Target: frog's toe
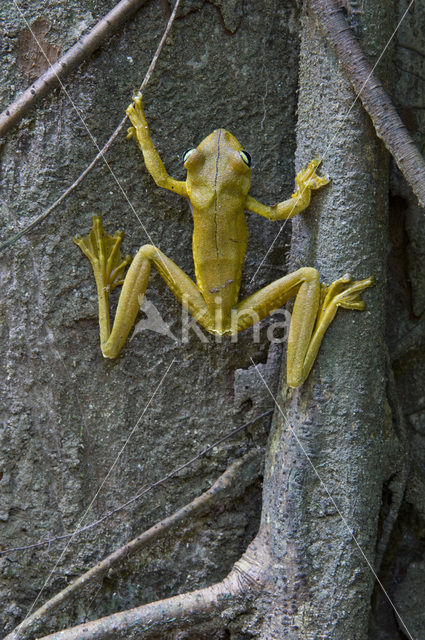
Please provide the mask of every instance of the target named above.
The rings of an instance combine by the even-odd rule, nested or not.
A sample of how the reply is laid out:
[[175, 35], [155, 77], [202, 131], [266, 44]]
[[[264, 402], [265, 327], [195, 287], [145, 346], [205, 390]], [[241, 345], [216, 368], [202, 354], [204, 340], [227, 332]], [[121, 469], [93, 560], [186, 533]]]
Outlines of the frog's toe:
[[[129, 118], [132, 124], [134, 129], [146, 125], [146, 122], [143, 108], [141, 99], [141, 95], [134, 97], [134, 102], [129, 105], [126, 110], [126, 114]], [[126, 137], [132, 137], [137, 132], [135, 132]]]
[[93, 266], [98, 263], [98, 258], [95, 245], [93, 247], [92, 236], [92, 231], [89, 235], [84, 237], [79, 234], [75, 235], [72, 239], [75, 244], [79, 247], [84, 254], [89, 260]]
[[330, 182], [330, 179], [328, 175], [321, 177], [314, 173], [311, 177], [304, 181], [304, 186], [309, 189], [316, 190], [324, 186]]
[[84, 237], [80, 235], [75, 236], [73, 240], [91, 262], [95, 275], [98, 286], [112, 290], [122, 282], [126, 268], [131, 261], [131, 257], [127, 256], [123, 259], [121, 256], [120, 248], [124, 233], [118, 230], [114, 235], [110, 235], [105, 232], [100, 216], [93, 216], [93, 224], [90, 233]]
[[313, 160], [309, 163], [308, 168], [309, 169], [314, 169], [319, 166], [322, 162], [322, 158], [320, 156], [316, 156], [318, 157], [313, 158]]
[[342, 299], [336, 303], [337, 305], [338, 306], [346, 309], [363, 311], [365, 308], [365, 302], [362, 300], [357, 296], [352, 298], [346, 299]]
[[348, 289], [351, 293], [358, 292], [360, 292], [369, 287], [375, 284], [375, 279], [372, 275], [371, 277], [361, 280], [355, 281], [351, 283]]
[[108, 277], [108, 284], [110, 287], [110, 291], [114, 290], [117, 286], [121, 286], [123, 284], [124, 280], [125, 271], [131, 262], [133, 258], [128, 254], [121, 262], [112, 269]]
[[358, 295], [367, 288], [373, 285], [375, 281], [374, 277], [369, 277], [369, 278], [348, 283], [342, 291], [336, 295], [333, 300], [336, 305], [344, 308], [356, 310], [364, 310], [365, 306], [364, 302]]
[[313, 188], [317, 189], [329, 183], [330, 181], [330, 176], [327, 174], [323, 175], [325, 176], [319, 176], [315, 175], [315, 180], [316, 184]]
[[127, 107], [126, 112], [126, 114], [130, 119], [136, 115], [135, 105], [132, 103]]
[[348, 284], [352, 282], [351, 274], [347, 273], [342, 276], [333, 282], [329, 285], [323, 285], [323, 292], [326, 303], [332, 299], [347, 287]]
[[330, 175], [320, 176], [316, 173], [316, 169], [322, 161], [321, 157], [316, 157], [310, 162], [308, 166], [297, 174], [297, 183], [298, 189], [305, 189], [316, 190], [324, 186], [330, 182]]
[[310, 162], [302, 173], [304, 174], [305, 179], [306, 179], [315, 175], [315, 171], [317, 167], [321, 164], [322, 160], [320, 157], [315, 157], [314, 159], [310, 161]]

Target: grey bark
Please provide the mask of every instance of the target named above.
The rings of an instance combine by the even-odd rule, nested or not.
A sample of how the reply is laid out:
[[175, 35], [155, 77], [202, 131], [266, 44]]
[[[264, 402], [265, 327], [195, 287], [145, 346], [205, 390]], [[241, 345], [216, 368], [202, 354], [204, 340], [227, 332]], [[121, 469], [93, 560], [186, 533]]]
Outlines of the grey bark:
[[[180, 342], [145, 331], [136, 336], [116, 362], [106, 362], [100, 355], [95, 291], [88, 263], [72, 242], [72, 235], [89, 231], [92, 213], [101, 212], [107, 230], [125, 229], [124, 252], [132, 253], [149, 241], [106, 168], [98, 167], [64, 207], [2, 256], [1, 309], [1, 450], [0, 543], [4, 549], [73, 531], [173, 359], [177, 358], [164, 385], [160, 387], [88, 517], [90, 522], [140, 491], [141, 487], [177, 467], [220, 436], [261, 413], [271, 405], [252, 373], [250, 356], [264, 367], [272, 384], [279, 366], [275, 356], [266, 366], [269, 343], [264, 325], [257, 344], [249, 331], [236, 343], [203, 341], [190, 329], [188, 343], [182, 343], [180, 307], [158, 277], [152, 276], [148, 295]], [[294, 6], [251, 1], [230, 3], [185, 1], [144, 98], [151, 132], [170, 174], [183, 179], [182, 152], [222, 125], [233, 132], [254, 157], [253, 195], [271, 204], [292, 193], [297, 67], [298, 31]], [[221, 581], [258, 531], [261, 483], [254, 478], [247, 489], [209, 513], [136, 557], [51, 616], [37, 632], [39, 636], [95, 618]], [[8, 137], [2, 150], [2, 240], [26, 225], [61, 194], [93, 157], [94, 149], [67, 96], [56, 91], [38, 103], [37, 108]], [[36, 607], [106, 555], [207, 489], [230, 463], [254, 443], [266, 444], [267, 422], [218, 447], [215, 452], [100, 529], [75, 540], [59, 562]], [[145, 72], [167, 19], [158, 1], [152, 0], [67, 83], [68, 92], [101, 145], [120, 120]], [[145, 170], [137, 146], [121, 137], [107, 158], [154, 242], [193, 277], [190, 212], [184, 200], [157, 188]], [[8, 633], [24, 618], [61, 554], [62, 547], [52, 547], [0, 556], [0, 628]], [[65, 3], [31, 3], [24, 12], [31, 25], [41, 13], [53, 26], [46, 37], [65, 51], [115, 4], [111, 1], [94, 7], [85, 0]], [[254, 282], [250, 281], [275, 234], [277, 225], [252, 216], [243, 295], [247, 295], [282, 274], [282, 253], [289, 236], [283, 237]], [[5, 25], [2, 103], [6, 106], [27, 84], [19, 65], [19, 32], [25, 27], [10, 3], [3, 3], [0, 9]]]
[[[140, 8], [144, 0], [122, 0], [88, 33], [86, 37], [80, 40], [63, 56], [57, 62], [49, 60], [50, 64], [44, 73], [23, 93], [19, 97], [16, 101], [0, 114], [0, 136], [3, 137], [30, 109], [36, 101], [42, 98], [54, 87], [61, 84], [66, 75], [77, 67], [82, 61], [86, 59], [116, 30]], [[39, 45], [48, 59], [50, 59], [33, 29], [30, 29], [35, 41], [34, 45]]]
[[[220, 125], [233, 131], [255, 158], [252, 194], [270, 204], [292, 192], [295, 145], [297, 168], [320, 152], [333, 182], [294, 225], [291, 266], [315, 265], [328, 283], [349, 270], [355, 278], [376, 275], [377, 286], [363, 294], [369, 309], [364, 313], [340, 311], [326, 337], [312, 374], [302, 390], [288, 393], [284, 385], [277, 395], [279, 407], [270, 436], [264, 487], [262, 524], [271, 544], [272, 568], [262, 594], [193, 627], [190, 621], [168, 632], [172, 638], [301, 638], [306, 639], [400, 640], [408, 637], [349, 534], [342, 515], [372, 565], [381, 565], [379, 577], [415, 638], [424, 633], [420, 603], [423, 598], [424, 526], [423, 362], [423, 217], [397, 172], [392, 179], [390, 277], [386, 283], [388, 176], [388, 158], [359, 104], [342, 123], [341, 116], [353, 103], [351, 87], [313, 17], [303, 13], [301, 26], [293, 3], [187, 0], [144, 99], [151, 132], [171, 174], [181, 179], [178, 154]], [[274, 396], [277, 390], [277, 352], [269, 353], [264, 326], [259, 344], [243, 334], [237, 344], [202, 342], [192, 333], [188, 344], [176, 344], [164, 337], [139, 333], [115, 364], [103, 361], [99, 353], [94, 285], [87, 265], [69, 240], [75, 232], [87, 232], [92, 212], [102, 212], [107, 229], [125, 228], [128, 252], [147, 241], [105, 168], [98, 170], [61, 212], [2, 257], [2, 391], [0, 543], [4, 549], [73, 530], [174, 357], [173, 374], [158, 391], [91, 512], [94, 520], [220, 436], [270, 406], [273, 401], [250, 359], [255, 359]], [[90, 587], [40, 627], [38, 636], [222, 581], [258, 531], [261, 489], [255, 478], [213, 512], [198, 519]], [[267, 433], [259, 428], [217, 451], [107, 527], [69, 547], [55, 568], [60, 552], [57, 548], [0, 556], [0, 617], [6, 633], [24, 618], [53, 567], [54, 571], [41, 596], [45, 600], [97, 561], [207, 488], [233, 459], [243, 454], [252, 440], [264, 445]], [[31, 220], [65, 188], [92, 157], [84, 129], [64, 96], [52, 93], [7, 141], [3, 149], [4, 238]], [[80, 72], [69, 80], [68, 89], [101, 143], [113, 129], [139, 83], [166, 19], [158, 3], [152, 1]], [[191, 274], [191, 222], [184, 202], [156, 188], [142, 167], [136, 147], [123, 141], [112, 150], [110, 161], [155, 242]], [[244, 295], [251, 293], [283, 273], [285, 238], [281, 237], [252, 283], [251, 279], [280, 226], [251, 217]], [[368, 56], [376, 57], [392, 27], [392, 3], [343, 3]], [[65, 51], [80, 33], [101, 17], [85, 0], [50, 5], [51, 39]], [[1, 7], [8, 37], [2, 94], [5, 105], [25, 83], [16, 66], [21, 25], [10, 7]], [[153, 278], [147, 294], [180, 338], [179, 307], [159, 280]], [[417, 51], [423, 51], [422, 0], [418, 0], [400, 36]], [[421, 107], [423, 97], [411, 73], [396, 77], [396, 99]], [[404, 421], [415, 448], [406, 496], [400, 509], [406, 474]], [[416, 140], [423, 150], [423, 113], [415, 108]], [[302, 31], [298, 100], [296, 104], [298, 35]], [[39, 16], [41, 5], [32, 2], [26, 13], [30, 22]], [[385, 333], [395, 362], [393, 379], [386, 354]], [[300, 447], [300, 442], [326, 485], [327, 493]], [[380, 73], [384, 84], [390, 75], [386, 66]], [[412, 67], [425, 76], [416, 57]], [[298, 110], [297, 140], [294, 135], [296, 106]], [[395, 63], [406, 66], [406, 52]], [[341, 124], [330, 151], [324, 152]], [[405, 337], [413, 327], [415, 340]], [[385, 298], [391, 303], [385, 317]]]
[[[312, 155], [322, 155], [326, 169], [332, 177], [332, 185], [316, 199], [308, 215], [294, 221], [291, 261], [294, 268], [305, 264], [317, 267], [324, 281], [329, 283], [347, 272], [357, 279], [375, 274], [377, 286], [363, 294], [368, 306], [365, 314], [340, 310], [323, 344], [317, 364], [301, 391], [288, 392], [284, 389], [278, 397], [281, 411], [275, 418], [265, 481], [263, 520], [271, 527], [271, 553], [277, 567], [272, 592], [280, 595], [271, 599], [262, 638], [315, 638], [363, 640], [367, 635], [371, 596], [375, 580], [373, 573], [383, 486], [394, 471], [394, 447], [401, 456], [401, 447], [386, 417], [386, 374], [383, 344], [385, 329], [384, 305], [386, 285], [388, 158], [359, 103], [352, 107], [355, 96], [332, 48], [328, 45], [314, 16], [307, 11], [302, 18], [296, 164], [300, 166]], [[384, 46], [391, 32], [392, 16], [388, 9], [371, 2], [367, 4], [372, 15], [362, 14], [360, 20], [372, 29], [362, 43], [373, 42], [376, 51]], [[380, 24], [379, 34], [372, 26]]]

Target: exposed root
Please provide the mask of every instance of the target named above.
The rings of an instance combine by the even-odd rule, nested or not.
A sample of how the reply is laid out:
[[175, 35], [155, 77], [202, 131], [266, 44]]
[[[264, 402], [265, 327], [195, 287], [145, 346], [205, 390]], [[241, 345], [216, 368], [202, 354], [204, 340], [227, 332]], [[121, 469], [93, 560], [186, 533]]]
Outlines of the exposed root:
[[38, 640], [107, 640], [138, 638], [143, 634], [177, 625], [197, 622], [214, 613], [220, 613], [238, 602], [241, 597], [259, 592], [265, 581], [269, 562], [267, 546], [260, 532], [223, 581], [202, 589], [186, 593], [121, 612], [45, 636]]
[[382, 84], [375, 74], [368, 60], [361, 50], [357, 40], [348, 25], [340, 5], [334, 0], [309, 0], [309, 4], [316, 16], [327, 38], [334, 48], [341, 64], [348, 76], [356, 93], [370, 117], [374, 126], [377, 136], [382, 140], [417, 197], [422, 206], [425, 206], [425, 161], [400, 118], [392, 102], [388, 96]]
[[[243, 465], [261, 457], [261, 450], [256, 448], [231, 464], [209, 489], [168, 517], [157, 523], [126, 544], [115, 551], [76, 579], [64, 589], [50, 599], [22, 622], [16, 629], [6, 636], [3, 640], [23, 640], [27, 633], [36, 630], [47, 616], [92, 581], [101, 579], [114, 566], [120, 566], [133, 554], [165, 534], [173, 527], [185, 520], [211, 507], [217, 499], [224, 493], [228, 494], [230, 488]], [[241, 581], [248, 580], [249, 573], [244, 556], [235, 566], [232, 572], [234, 582]], [[239, 491], [242, 484], [252, 478], [252, 473], [243, 480], [239, 476]], [[226, 589], [226, 579], [221, 585]], [[216, 585], [210, 588], [215, 591]]]

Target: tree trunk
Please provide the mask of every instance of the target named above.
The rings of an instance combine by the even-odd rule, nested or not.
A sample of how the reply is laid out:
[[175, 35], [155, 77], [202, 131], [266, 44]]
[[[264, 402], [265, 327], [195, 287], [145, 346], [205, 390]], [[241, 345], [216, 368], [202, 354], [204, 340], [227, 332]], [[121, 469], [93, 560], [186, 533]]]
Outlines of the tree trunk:
[[[251, 194], [270, 205], [289, 196], [294, 186], [293, 154], [297, 170], [319, 154], [331, 181], [294, 222], [289, 269], [313, 265], [327, 284], [349, 272], [355, 280], [375, 275], [376, 285], [362, 294], [367, 311], [340, 310], [325, 337], [312, 373], [301, 389], [291, 390], [279, 378], [281, 346], [269, 343], [273, 325], [263, 323], [259, 333], [243, 332], [236, 343], [209, 338], [190, 327], [186, 341], [179, 305], [159, 278], [152, 276], [147, 294], [175, 337], [140, 331], [113, 363], [100, 356], [94, 283], [88, 265], [70, 239], [89, 230], [92, 213], [101, 213], [106, 230], [126, 229], [124, 254], [153, 241], [192, 277], [191, 219], [185, 202], [155, 187], [134, 144], [121, 140], [107, 153], [108, 166], [98, 167], [47, 221], [2, 253], [1, 344], [0, 536], [0, 562], [0, 629], [8, 633], [58, 591], [57, 603], [14, 639], [28, 640], [79, 625], [67, 638], [80, 638], [84, 627], [97, 638], [257, 639], [398, 640], [421, 638], [425, 622], [420, 613], [425, 538], [423, 412], [424, 217], [398, 172], [392, 175], [391, 231], [388, 227], [389, 157], [307, 2], [301, 10], [289, 0], [184, 1], [144, 98], [150, 130], [170, 174], [183, 180], [179, 154], [218, 127], [228, 128], [254, 156]], [[97, 154], [88, 132], [102, 145], [121, 119], [135, 87], [139, 86], [169, 15], [166, 1], [150, 0], [65, 83], [65, 89], [48, 94], [8, 136], [3, 146], [2, 241], [12, 236], [49, 206]], [[49, 5], [37, 1], [18, 12], [12, 4], [0, 8], [5, 26], [5, 64], [0, 88], [5, 106], [43, 70], [28, 25], [53, 53], [65, 52], [115, 4], [112, 0], [97, 7], [84, 0]], [[241, 296], [247, 296], [283, 274], [288, 226], [275, 240], [281, 225], [249, 215], [250, 238]], [[393, 2], [339, 2], [372, 65], [395, 29]], [[425, 14], [425, 0], [417, 0], [400, 32], [406, 45]], [[215, 490], [213, 483], [238, 467], [227, 495], [198, 510]], [[414, 464], [402, 507], [407, 471], [405, 418], [415, 445]], [[391, 84], [391, 46], [376, 71], [388, 91]], [[107, 555], [103, 565], [72, 591], [73, 580]], [[423, 109], [419, 91], [415, 116], [423, 150]], [[100, 524], [66, 541], [54, 540], [99, 519]], [[267, 449], [263, 487], [260, 455], [252, 457], [253, 446]], [[396, 249], [387, 283], [389, 234]], [[406, 103], [415, 91], [396, 76]], [[156, 531], [177, 521], [180, 525], [160, 538]], [[266, 417], [255, 419], [275, 407], [270, 435]], [[425, 44], [419, 35], [410, 49], [419, 53]], [[128, 556], [126, 545], [133, 537], [137, 555]], [[221, 438], [247, 422], [250, 426], [227, 439]], [[48, 539], [50, 545], [12, 551]], [[139, 493], [144, 496], [121, 509], [121, 505]], [[406, 229], [399, 220], [406, 209]], [[68, 586], [73, 598], [61, 594]]]
[[[388, 229], [388, 157], [359, 101], [353, 104], [356, 96], [332, 49], [326, 42], [316, 18], [307, 10], [302, 17], [296, 165], [301, 167], [309, 157], [319, 155], [332, 178], [331, 186], [316, 198], [308, 214], [293, 221], [291, 263], [294, 269], [304, 265], [315, 266], [326, 283], [350, 272], [355, 279], [375, 275], [377, 285], [364, 295], [367, 305], [366, 313], [341, 310], [326, 336], [313, 372], [301, 390], [290, 391], [283, 382], [271, 436], [264, 487], [263, 524], [270, 529], [271, 563], [275, 568], [261, 637], [265, 639], [281, 637], [310, 639], [315, 638], [364, 640], [367, 636], [372, 593], [376, 580], [377, 544], [389, 515], [382, 512], [384, 494], [390, 479], [403, 471], [402, 450], [399, 434], [395, 433], [387, 398], [388, 370], [385, 354], [385, 308]], [[369, 2], [360, 18], [363, 29], [362, 47], [372, 56], [383, 48], [392, 32], [393, 15], [388, 4]], [[379, 76], [386, 82], [389, 67], [387, 59], [379, 68]]]

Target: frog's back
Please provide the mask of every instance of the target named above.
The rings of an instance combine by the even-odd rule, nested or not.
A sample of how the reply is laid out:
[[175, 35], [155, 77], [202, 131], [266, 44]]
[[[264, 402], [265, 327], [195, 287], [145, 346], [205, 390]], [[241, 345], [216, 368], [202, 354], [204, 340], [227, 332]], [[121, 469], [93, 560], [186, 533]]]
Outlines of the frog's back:
[[[238, 300], [243, 265], [247, 247], [248, 231], [243, 210], [235, 211], [228, 208], [223, 201], [211, 217], [211, 211], [194, 211], [193, 253], [195, 268], [196, 280], [206, 302], [211, 311], [219, 307], [229, 313]], [[232, 218], [229, 214], [233, 214]]]
[[244, 157], [240, 143], [227, 131], [220, 129], [209, 135], [189, 157], [185, 164], [188, 174], [186, 183], [192, 207], [194, 223], [193, 244], [193, 253], [197, 283], [211, 312], [221, 309], [225, 320], [238, 299], [243, 264], [246, 252], [248, 233], [244, 210], [250, 183], [250, 170]]

